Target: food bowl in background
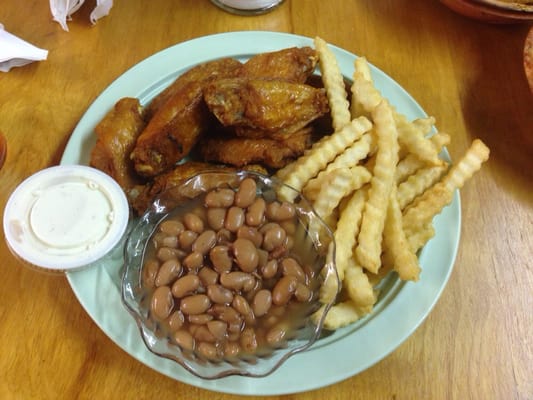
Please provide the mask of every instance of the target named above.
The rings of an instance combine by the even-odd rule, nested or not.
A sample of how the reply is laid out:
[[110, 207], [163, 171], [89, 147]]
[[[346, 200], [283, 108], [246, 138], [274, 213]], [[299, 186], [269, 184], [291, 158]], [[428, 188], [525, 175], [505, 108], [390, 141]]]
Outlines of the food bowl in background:
[[516, 23], [533, 21], [533, 2], [529, 3], [508, 1], [492, 0], [441, 0], [439, 1], [452, 10], [460, 14], [471, 18], [490, 23], [498, 23], [502, 24], [509, 23]]
[[[149, 350], [157, 355], [173, 360], [195, 375], [209, 380], [231, 375], [259, 377], [268, 375], [294, 354], [308, 349], [320, 335], [324, 318], [332, 304], [323, 304], [318, 300], [320, 287], [324, 279], [333, 279], [340, 286], [334, 263], [334, 246], [333, 235], [325, 223], [319, 218], [305, 198], [298, 194], [293, 202], [294, 218], [293, 223], [279, 222], [291, 238], [285, 247], [266, 246], [268, 230], [262, 231], [264, 239], [258, 252], [264, 258], [256, 266], [241, 266], [236, 237], [241, 235], [226, 225], [213, 222], [205, 215], [206, 194], [229, 188], [236, 193], [244, 181], [255, 182], [254, 192], [268, 203], [276, 201], [279, 189], [294, 190], [273, 178], [252, 172], [205, 172], [192, 177], [182, 184], [163, 193], [141, 217], [130, 233], [124, 249], [125, 262], [122, 278], [122, 301], [137, 323], [143, 340]], [[286, 258], [297, 259], [303, 268], [310, 296], [296, 300], [297, 289], [291, 291], [291, 300], [285, 305], [274, 305], [277, 284], [290, 273], [280, 266]], [[181, 244], [181, 231], [195, 229], [181, 218], [185, 213], [200, 216], [206, 229], [216, 231], [216, 244], [211, 243], [208, 250], [198, 250], [200, 245]], [[231, 299], [213, 301], [210, 290], [222, 284], [230, 272], [239, 272], [240, 267], [254, 277], [253, 288], [229, 288], [232, 292]], [[257, 310], [257, 316], [243, 311], [232, 299], [245, 299], [255, 312], [255, 296], [261, 288], [270, 290], [272, 307], [266, 312]], [[179, 265], [170, 278], [168, 273], [162, 273], [164, 261], [159, 250], [166, 246], [177, 247]], [[229, 248], [232, 263], [231, 270], [211, 261], [211, 250], [214, 245]], [[176, 282], [187, 275], [194, 275], [200, 278], [185, 278], [198, 283], [185, 296], [174, 297], [181, 290]], [[207, 301], [210, 305], [189, 315], [184, 299], [188, 296]], [[279, 257], [276, 275], [263, 273], [267, 253], [269, 260]], [[253, 350], [242, 337], [249, 332], [252, 328], [257, 345]], [[190, 253], [203, 253], [202, 268], [188, 259]], [[237, 322], [226, 318], [231, 313], [235, 314], [235, 309], [242, 311]], [[216, 272], [215, 278], [207, 278], [203, 266], [209, 267], [209, 273]], [[282, 335], [274, 339], [275, 333], [280, 326], [285, 327]], [[225, 214], [228, 220], [231, 206], [226, 204]], [[222, 328], [222, 333], [211, 330], [215, 325]], [[266, 222], [256, 228], [260, 231]], [[157, 282], [160, 272], [164, 276]], [[178, 230], [168, 233], [178, 225]], [[285, 279], [294, 283], [294, 278]], [[234, 309], [228, 311], [226, 305]], [[290, 309], [291, 317], [286, 316]]]

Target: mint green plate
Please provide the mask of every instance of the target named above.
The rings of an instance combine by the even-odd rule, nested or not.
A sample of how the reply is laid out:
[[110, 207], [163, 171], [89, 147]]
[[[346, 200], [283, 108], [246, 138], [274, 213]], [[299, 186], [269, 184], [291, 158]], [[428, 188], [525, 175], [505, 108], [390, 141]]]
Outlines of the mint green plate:
[[[410, 336], [429, 314], [442, 292], [452, 271], [460, 235], [460, 197], [456, 192], [452, 204], [434, 219], [436, 234], [420, 253], [420, 260], [423, 270], [419, 283], [401, 282], [394, 278], [389, 278], [372, 315], [348, 327], [340, 329], [321, 339], [308, 351], [294, 356], [272, 374], [263, 378], [247, 378], [235, 376], [214, 380], [203, 380], [194, 376], [172, 361], [155, 356], [146, 349], [134, 321], [121, 303], [120, 288], [121, 249], [117, 248], [115, 252], [90, 268], [67, 274], [68, 280], [79, 301], [94, 321], [118, 346], [144, 364], [163, 374], [182, 382], [213, 391], [245, 395], [274, 395], [295, 393], [327, 386], [360, 373], [388, 355]], [[233, 57], [244, 60], [254, 54], [294, 46], [313, 45], [312, 39], [285, 33], [248, 31], [218, 34], [199, 38], [178, 44], [155, 54], [130, 69], [111, 84], [93, 103], [79, 122], [68, 143], [61, 164], [88, 164], [90, 152], [95, 142], [93, 131], [95, 126], [120, 98], [128, 96], [138, 97], [144, 105], [183, 72], [199, 63], [222, 57]], [[426, 115], [413, 98], [386, 74], [372, 66], [372, 73], [377, 87], [399, 111], [409, 118], [421, 117]], [[352, 76], [355, 55], [331, 45], [343, 73], [348, 79]]]

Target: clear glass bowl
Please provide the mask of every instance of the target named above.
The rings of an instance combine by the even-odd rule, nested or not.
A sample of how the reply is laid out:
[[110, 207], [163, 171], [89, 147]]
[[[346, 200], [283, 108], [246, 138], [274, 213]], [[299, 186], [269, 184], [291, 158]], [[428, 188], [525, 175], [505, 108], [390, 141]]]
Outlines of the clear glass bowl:
[[278, 198], [279, 189], [295, 191], [274, 178], [248, 171], [230, 172], [214, 172], [202, 172], [160, 195], [140, 218], [129, 233], [124, 250], [125, 262], [122, 278], [122, 301], [136, 321], [145, 344], [151, 352], [178, 363], [191, 373], [205, 379], [214, 379], [232, 375], [259, 377], [265, 376], [276, 370], [283, 362], [293, 355], [309, 348], [320, 336], [324, 319], [332, 304], [322, 305], [318, 299], [318, 290], [322, 281], [327, 278], [333, 279], [340, 290], [340, 284], [334, 263], [335, 246], [332, 232], [316, 213], [306, 199], [297, 192], [294, 202], [298, 221], [295, 238], [298, 243], [298, 251], [311, 256], [311, 265], [319, 282], [312, 298], [312, 306], [300, 326], [282, 348], [271, 349], [268, 353], [251, 356], [247, 355], [236, 359], [216, 361], [210, 361], [193, 352], [183, 350], [166, 335], [162, 335], [157, 322], [150, 318], [150, 301], [147, 301], [147, 290], [143, 288], [142, 269], [147, 244], [158, 224], [174, 210], [211, 189], [222, 187], [236, 188], [243, 179], [250, 177], [256, 181], [258, 194], [271, 199]]

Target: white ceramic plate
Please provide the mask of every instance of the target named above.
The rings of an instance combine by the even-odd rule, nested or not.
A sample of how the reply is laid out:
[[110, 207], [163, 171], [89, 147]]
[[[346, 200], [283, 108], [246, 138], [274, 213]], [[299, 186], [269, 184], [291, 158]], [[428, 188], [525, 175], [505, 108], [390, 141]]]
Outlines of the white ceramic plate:
[[[71, 287], [82, 305], [95, 322], [117, 345], [146, 365], [168, 376], [191, 385], [214, 391], [246, 395], [276, 395], [306, 391], [329, 385], [354, 375], [368, 368], [395, 350], [421, 324], [436, 302], [445, 286], [453, 267], [460, 235], [460, 200], [457, 192], [452, 204], [444, 209], [435, 219], [436, 236], [425, 246], [420, 257], [423, 268], [420, 281], [416, 283], [404, 283], [391, 279], [373, 314], [360, 322], [340, 330], [320, 340], [309, 350], [293, 357], [274, 373], [264, 378], [246, 378], [234, 376], [216, 380], [203, 380], [190, 374], [177, 364], [154, 355], [145, 348], [134, 321], [122, 305], [120, 295], [120, 272], [122, 257], [120, 248], [93, 267], [67, 274]], [[94, 142], [93, 127], [121, 97], [129, 96], [138, 97], [144, 105], [179, 75], [196, 64], [222, 57], [245, 59], [256, 53], [296, 46], [312, 45], [311, 39], [291, 34], [247, 31], [221, 34], [199, 38], [173, 46], [152, 56], [130, 69], [109, 86], [92, 104], [75, 129], [63, 155], [62, 164], [87, 164]], [[426, 116], [420, 106], [394, 81], [376, 68], [371, 68], [376, 85], [397, 109], [409, 118]], [[352, 74], [354, 55], [341, 49], [332, 46], [342, 72], [349, 78]]]

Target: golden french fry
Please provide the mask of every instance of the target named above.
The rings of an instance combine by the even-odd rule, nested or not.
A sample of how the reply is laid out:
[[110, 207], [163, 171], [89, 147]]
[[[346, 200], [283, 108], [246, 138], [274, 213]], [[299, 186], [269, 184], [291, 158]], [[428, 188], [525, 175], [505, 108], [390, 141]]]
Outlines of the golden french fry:
[[354, 61], [354, 67], [355, 71], [361, 73], [365, 80], [372, 82], [373, 82], [370, 67], [366, 58], [367, 57], [357, 57]]
[[314, 40], [315, 48], [317, 52], [319, 65], [322, 76], [322, 80], [325, 88], [329, 103], [332, 120], [332, 125], [335, 131], [340, 129], [351, 122], [351, 117], [349, 109], [349, 104], [342, 74], [338, 66], [335, 56], [324, 40], [317, 36]]
[[[354, 62], [354, 73], [358, 73], [360, 78], [372, 83], [372, 78], [369, 65], [365, 57], [358, 57]], [[357, 99], [354, 93], [356, 91], [356, 87], [353, 85], [356, 85], [355, 80], [350, 89], [352, 93], [352, 100], [350, 104], [350, 109], [351, 117], [354, 118], [361, 116], [367, 116], [368, 113]]]
[[368, 116], [383, 99], [381, 93], [377, 90], [372, 81], [366, 79], [364, 73], [357, 71], [355, 71], [353, 75], [353, 82], [351, 87], [352, 97], [352, 103], [356, 103], [352, 106], [352, 110], [356, 115]]
[[398, 185], [397, 196], [397, 201], [401, 210], [408, 206], [414, 199], [438, 181], [446, 171], [446, 166], [434, 166], [419, 169], [406, 180]]
[[414, 281], [419, 280], [420, 268], [416, 254], [409, 247], [402, 225], [402, 215], [396, 194], [396, 188], [394, 185], [390, 193], [387, 216], [385, 223], [383, 238], [385, 250], [392, 259], [393, 263], [393, 269], [398, 272], [400, 279], [405, 280], [410, 280]]
[[431, 131], [436, 121], [434, 117], [430, 116], [427, 117], [414, 119], [411, 123], [415, 126], [415, 128], [424, 134], [424, 136], [428, 135]]
[[324, 188], [332, 184], [332, 180], [336, 179], [339, 170], [349, 170], [351, 173], [351, 178], [347, 188], [348, 191], [350, 189], [355, 190], [359, 188], [370, 180], [372, 176], [368, 169], [362, 166], [355, 166], [353, 167], [341, 167], [333, 169], [321, 171], [317, 177], [310, 180], [307, 185], [303, 188], [302, 192], [306, 197], [314, 202], [319, 198], [320, 192], [324, 191]]
[[413, 233], [421, 227], [431, 222], [432, 218], [442, 210], [446, 205], [450, 204], [453, 198], [453, 193], [456, 189], [460, 189], [468, 179], [479, 170], [483, 162], [487, 160], [490, 152], [487, 146], [479, 139], [475, 139], [463, 157], [454, 165], [450, 169], [443, 179], [421, 195], [413, 206], [407, 208], [404, 213], [403, 218], [403, 225], [405, 230]]
[[[410, 153], [406, 155], [403, 159], [401, 159], [397, 165], [395, 176], [395, 180], [397, 184], [398, 184], [404, 181], [411, 175], [415, 173], [418, 169], [423, 168], [426, 164], [415, 155]], [[449, 144], [450, 139], [450, 135], [440, 132], [438, 132], [430, 137], [429, 139], [434, 146], [437, 152], [440, 153], [445, 145]]]
[[[324, 277], [324, 281], [321, 286], [319, 292], [319, 298], [322, 304], [328, 304], [333, 302], [339, 293], [340, 289], [338, 277], [338, 271], [336, 276], [330, 274]], [[333, 251], [334, 247], [334, 243], [332, 241], [328, 246], [327, 258], [326, 262], [331, 262], [334, 256], [334, 252]]]
[[324, 183], [313, 205], [316, 212], [322, 219], [328, 221], [333, 212], [343, 198], [358, 189], [364, 184], [370, 180], [371, 175], [364, 167], [360, 167], [365, 172], [356, 174], [350, 168], [342, 168], [333, 170], [328, 173]]
[[336, 265], [339, 279], [343, 280], [345, 271], [348, 264], [349, 260], [353, 258], [353, 253], [360, 225], [363, 210], [367, 194], [366, 188], [357, 191], [351, 196], [341, 213], [334, 234], [336, 245]]
[[349, 297], [357, 307], [373, 306], [377, 300], [375, 291], [362, 267], [356, 264], [355, 259], [352, 257], [348, 259], [348, 263], [345, 272], [344, 285]]
[[411, 233], [407, 232], [406, 236], [409, 247], [413, 253], [417, 253], [419, 249], [421, 249], [435, 234], [435, 229], [431, 223], [427, 223], [427, 224], [420, 228], [416, 231]]
[[[335, 330], [343, 327], [355, 322], [372, 311], [372, 306], [360, 307], [357, 306], [350, 300], [336, 304], [331, 308], [325, 318], [323, 326], [328, 330]], [[321, 316], [320, 309], [317, 313]]]
[[[365, 168], [363, 167], [356, 167], [360, 160], [366, 158], [371, 151], [374, 143], [373, 136], [370, 132], [364, 134], [362, 137], [347, 148], [329, 164], [327, 166], [324, 170], [320, 171], [316, 177], [309, 180], [305, 187], [303, 189], [304, 195], [310, 199], [315, 199], [318, 192], [323, 184], [324, 180], [329, 172], [335, 169], [342, 168]], [[355, 169], [353, 173], [357, 173]]]
[[[292, 164], [287, 167], [291, 169], [286, 175], [283, 171], [281, 176], [285, 176], [282, 181], [288, 185], [299, 191], [306, 185], [309, 180], [318, 174], [330, 162], [340, 153], [372, 128], [372, 124], [366, 117], [361, 117], [352, 121], [342, 129], [333, 133], [326, 138], [318, 142], [307, 152]], [[280, 188], [279, 196], [284, 199], [290, 201], [294, 200], [296, 194], [284, 188]]]
[[411, 153], [416, 155], [417, 157], [431, 165], [442, 165], [443, 161], [439, 157], [439, 153], [429, 139], [425, 137], [425, 133], [414, 124], [408, 121], [406, 117], [398, 113], [396, 113], [394, 118], [398, 132], [398, 140], [402, 148], [407, 150]]
[[398, 159], [398, 149], [397, 132], [394, 121], [391, 108], [385, 100], [375, 108], [373, 115], [378, 149], [376, 153], [376, 159], [367, 202], [365, 206], [355, 254], [360, 265], [371, 272], [377, 273], [381, 264], [380, 260], [382, 236], [386, 216], [388, 200], [393, 183], [395, 169]]

